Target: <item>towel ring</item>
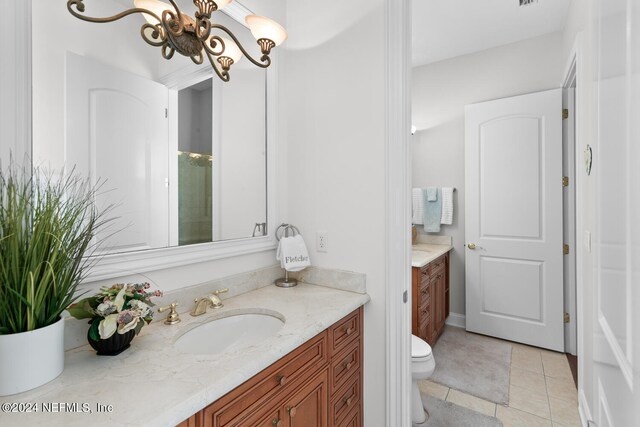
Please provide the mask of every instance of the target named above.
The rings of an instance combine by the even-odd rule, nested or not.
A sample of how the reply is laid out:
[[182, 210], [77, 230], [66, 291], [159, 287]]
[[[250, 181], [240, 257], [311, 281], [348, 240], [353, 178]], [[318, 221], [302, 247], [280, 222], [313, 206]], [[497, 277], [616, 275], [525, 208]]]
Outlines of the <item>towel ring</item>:
[[293, 236], [301, 234], [298, 228], [291, 224], [283, 223], [276, 229], [275, 234], [277, 241], [280, 241], [283, 236], [285, 237], [289, 237], [290, 232], [292, 237]]

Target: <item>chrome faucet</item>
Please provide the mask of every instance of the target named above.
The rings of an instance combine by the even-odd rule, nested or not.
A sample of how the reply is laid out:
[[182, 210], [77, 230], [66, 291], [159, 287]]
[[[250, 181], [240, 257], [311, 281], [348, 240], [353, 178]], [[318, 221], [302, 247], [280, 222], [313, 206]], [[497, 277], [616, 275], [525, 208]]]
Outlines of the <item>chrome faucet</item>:
[[222, 293], [228, 292], [228, 288], [224, 288], [215, 291], [211, 294], [195, 300], [195, 304], [194, 309], [190, 312], [191, 316], [199, 316], [206, 313], [208, 307], [215, 309], [222, 308], [223, 304], [221, 300], [218, 295]]

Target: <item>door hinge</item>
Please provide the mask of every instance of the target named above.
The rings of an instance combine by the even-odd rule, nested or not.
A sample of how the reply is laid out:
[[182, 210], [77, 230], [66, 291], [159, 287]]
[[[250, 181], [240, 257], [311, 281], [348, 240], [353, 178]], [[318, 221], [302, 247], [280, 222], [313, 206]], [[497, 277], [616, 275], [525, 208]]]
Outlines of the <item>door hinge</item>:
[[403, 302], [406, 303], [408, 302], [408, 291], [405, 290], [403, 294]]
[[570, 314], [565, 312], [563, 317], [564, 323], [570, 323]]
[[568, 244], [564, 244], [563, 247], [563, 253], [564, 255], [568, 255], [570, 252], [570, 248]]
[[565, 176], [564, 176], [562, 180], [563, 187], [568, 187], [569, 185], [569, 177]]
[[165, 118], [168, 118], [168, 110], [169, 109], [165, 108]]
[[563, 120], [564, 120], [568, 119], [569, 115], [569, 110], [567, 109], [563, 109], [562, 112], [562, 116]]

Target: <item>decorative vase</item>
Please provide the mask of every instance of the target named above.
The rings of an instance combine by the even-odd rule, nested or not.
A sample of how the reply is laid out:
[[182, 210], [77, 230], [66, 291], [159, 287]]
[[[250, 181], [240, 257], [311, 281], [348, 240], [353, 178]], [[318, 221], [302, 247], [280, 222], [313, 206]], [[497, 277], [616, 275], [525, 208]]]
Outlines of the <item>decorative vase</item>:
[[102, 339], [98, 341], [93, 341], [90, 337], [88, 332], [87, 337], [89, 345], [97, 351], [97, 355], [106, 356], [114, 356], [121, 353], [130, 347], [130, 343], [135, 336], [135, 329], [122, 334], [116, 332], [110, 337], [106, 339]]
[[48, 326], [31, 331], [16, 334], [0, 335], [0, 396], [12, 395], [33, 389], [50, 382], [61, 374], [64, 368], [64, 321], [61, 317], [57, 322]]

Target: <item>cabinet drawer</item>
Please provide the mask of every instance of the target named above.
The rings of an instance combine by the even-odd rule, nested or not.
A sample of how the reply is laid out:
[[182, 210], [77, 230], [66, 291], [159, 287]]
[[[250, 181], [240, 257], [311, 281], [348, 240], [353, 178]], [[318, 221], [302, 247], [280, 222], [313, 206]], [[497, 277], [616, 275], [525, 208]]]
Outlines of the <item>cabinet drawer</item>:
[[427, 266], [422, 267], [421, 271], [420, 269], [420, 274], [421, 282], [428, 282], [429, 278], [429, 268], [430, 264], [425, 265]]
[[286, 385], [301, 378], [308, 378], [328, 363], [327, 342], [327, 333], [322, 333], [301, 346], [236, 389], [223, 397], [208, 407], [204, 409], [204, 427], [217, 427], [243, 425], [243, 421], [258, 407], [265, 401], [273, 399], [276, 394], [283, 390]]
[[269, 408], [269, 410], [264, 410], [249, 418], [240, 425], [243, 427], [284, 427], [286, 421], [284, 412], [284, 408]]
[[333, 357], [329, 370], [330, 390], [332, 394], [346, 383], [349, 379], [351, 375], [361, 369], [361, 351], [360, 340], [356, 340], [343, 352]]
[[360, 407], [361, 395], [361, 379], [360, 372], [358, 372], [350, 378], [345, 386], [336, 393], [334, 398], [331, 402], [329, 410], [331, 426], [340, 426], [347, 418], [354, 409]]
[[362, 427], [362, 424], [361, 411], [359, 408], [355, 408], [355, 410], [345, 418], [345, 420], [337, 427]]
[[429, 275], [432, 277], [437, 273], [444, 270], [446, 266], [446, 255], [443, 255], [429, 264]]
[[428, 282], [424, 283], [423, 283], [419, 286], [418, 293], [418, 306], [423, 306], [427, 304], [428, 304], [429, 300], [430, 300], [431, 288]]
[[431, 317], [431, 305], [428, 303], [431, 301], [427, 301], [427, 303], [422, 305], [418, 308], [418, 323], [421, 325], [427, 322]]
[[329, 329], [329, 350], [331, 356], [339, 352], [360, 336], [362, 325], [362, 308], [356, 310], [338, 322]]

